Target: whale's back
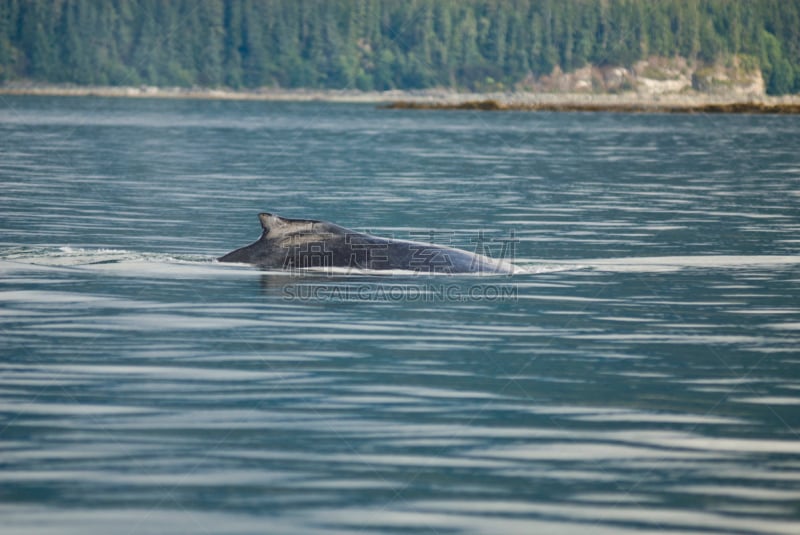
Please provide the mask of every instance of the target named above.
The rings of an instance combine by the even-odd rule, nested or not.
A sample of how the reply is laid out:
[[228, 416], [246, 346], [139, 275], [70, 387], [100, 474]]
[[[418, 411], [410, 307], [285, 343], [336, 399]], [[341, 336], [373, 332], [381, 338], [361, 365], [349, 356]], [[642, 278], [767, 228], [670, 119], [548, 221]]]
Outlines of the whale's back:
[[241, 248], [219, 258], [219, 262], [236, 262], [252, 264], [267, 268], [283, 269], [336, 267], [358, 270], [406, 270], [429, 273], [513, 273], [511, 265], [455, 248], [411, 241], [389, 239], [355, 231], [326, 221], [306, 219], [291, 219], [268, 213], [260, 213], [259, 217], [263, 233], [257, 242]]

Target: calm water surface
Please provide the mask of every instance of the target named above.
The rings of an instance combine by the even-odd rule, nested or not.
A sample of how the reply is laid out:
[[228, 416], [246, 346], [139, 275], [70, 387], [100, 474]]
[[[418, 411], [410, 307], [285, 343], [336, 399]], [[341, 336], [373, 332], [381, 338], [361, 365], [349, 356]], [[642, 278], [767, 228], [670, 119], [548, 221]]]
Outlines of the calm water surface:
[[[800, 130], [799, 117], [510, 113], [390, 111], [357, 105], [2, 97], [0, 108], [0, 509], [4, 533], [569, 533], [679, 532], [796, 533], [800, 531]], [[360, 230], [475, 249], [482, 235], [491, 255], [512, 237], [522, 274], [498, 277], [271, 273], [212, 259], [259, 236], [258, 211], [330, 220]]]

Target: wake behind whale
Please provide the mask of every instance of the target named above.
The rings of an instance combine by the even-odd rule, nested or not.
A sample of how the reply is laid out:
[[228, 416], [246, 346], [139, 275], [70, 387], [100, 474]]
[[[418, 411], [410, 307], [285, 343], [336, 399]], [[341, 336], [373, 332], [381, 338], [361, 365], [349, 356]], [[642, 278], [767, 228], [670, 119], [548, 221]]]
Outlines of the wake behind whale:
[[219, 258], [220, 262], [246, 263], [269, 269], [290, 269], [337, 268], [374, 271], [401, 270], [422, 273], [437, 273], [454, 274], [459, 273], [510, 274], [515, 272], [515, 266], [508, 262], [450, 247], [432, 244], [386, 238], [358, 232], [326, 221], [302, 219], [290, 219], [267, 213], [260, 213], [259, 217], [263, 231], [259, 240], [247, 246], [235, 250]]

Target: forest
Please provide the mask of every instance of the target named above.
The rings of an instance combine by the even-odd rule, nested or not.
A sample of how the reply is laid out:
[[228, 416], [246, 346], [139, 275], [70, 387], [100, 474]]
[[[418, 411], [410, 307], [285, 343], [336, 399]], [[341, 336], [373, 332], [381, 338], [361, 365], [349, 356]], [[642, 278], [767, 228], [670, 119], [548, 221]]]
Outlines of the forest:
[[443, 87], [463, 89], [512, 89], [525, 77], [547, 75], [557, 66], [567, 72], [588, 64], [628, 66], [649, 56], [679, 57], [704, 64], [728, 61], [734, 54], [762, 71], [769, 95], [800, 92], [800, 0], [105, 0], [0, 0], [0, 82], [18, 81], [59, 84], [185, 86], [244, 88], [276, 87], [377, 90]]

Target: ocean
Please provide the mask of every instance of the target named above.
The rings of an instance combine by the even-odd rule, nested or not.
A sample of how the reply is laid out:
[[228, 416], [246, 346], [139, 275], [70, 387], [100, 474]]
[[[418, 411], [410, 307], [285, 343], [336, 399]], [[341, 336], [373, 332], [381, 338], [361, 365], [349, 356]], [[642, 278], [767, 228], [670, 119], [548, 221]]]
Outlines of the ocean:
[[[239, 533], [797, 533], [800, 529], [800, 116], [610, 114], [387, 110], [365, 104], [1, 96], [0, 101], [0, 511], [4, 534]], [[347, 272], [281, 272], [215, 262], [216, 257], [253, 241], [261, 234], [257, 214], [266, 211], [293, 218], [321, 219], [377, 235], [434, 242], [513, 260], [521, 273], [490, 276]]]

